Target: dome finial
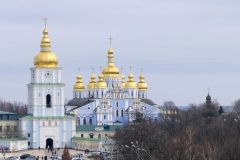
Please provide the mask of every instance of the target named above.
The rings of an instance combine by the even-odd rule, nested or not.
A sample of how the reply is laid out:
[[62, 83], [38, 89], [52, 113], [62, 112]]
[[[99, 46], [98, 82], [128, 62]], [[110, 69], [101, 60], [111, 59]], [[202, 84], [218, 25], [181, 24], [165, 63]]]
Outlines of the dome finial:
[[107, 57], [108, 59], [107, 63], [108, 63], [106, 67], [104, 68], [102, 72], [105, 78], [106, 77], [115, 78], [119, 76], [119, 69], [115, 66], [114, 61], [114, 52], [112, 48], [111, 47], [112, 42], [112, 38], [110, 35], [109, 40], [110, 46], [107, 52]]
[[34, 61], [34, 65], [37, 67], [44, 68], [48, 68], [57, 67], [58, 64], [57, 57], [51, 50], [51, 42], [48, 35], [48, 31], [46, 27], [46, 24], [47, 18], [44, 18], [45, 22], [45, 28], [44, 28], [42, 37], [40, 47], [41, 49], [39, 53], [35, 56]]

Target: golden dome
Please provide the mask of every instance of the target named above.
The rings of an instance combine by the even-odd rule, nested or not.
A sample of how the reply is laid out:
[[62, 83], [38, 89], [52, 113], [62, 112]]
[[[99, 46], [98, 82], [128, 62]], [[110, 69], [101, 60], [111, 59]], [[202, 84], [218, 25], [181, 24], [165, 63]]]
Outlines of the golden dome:
[[34, 60], [34, 64], [36, 67], [45, 68], [50, 68], [57, 67], [58, 61], [57, 62], [57, 57], [51, 50], [51, 42], [48, 36], [48, 30], [45, 28], [43, 31], [43, 36], [41, 42], [41, 51], [35, 56]]
[[85, 88], [82, 78], [83, 77], [79, 74], [76, 79], [76, 81], [73, 88], [75, 92], [76, 91], [80, 91], [85, 90]]
[[145, 83], [145, 78], [143, 74], [141, 73], [140, 77], [139, 75], [138, 89], [144, 91], [148, 90], [148, 86], [146, 82]]
[[126, 87], [125, 86], [125, 77], [126, 76], [122, 75], [121, 76], [122, 82], [121, 80], [122, 84], [122, 88]]
[[93, 72], [90, 78], [90, 81], [87, 86], [88, 89], [94, 89], [96, 85], [96, 77], [94, 73]]
[[96, 84], [96, 88], [101, 89], [103, 89], [107, 88], [107, 84], [104, 80], [104, 75], [102, 74], [99, 75], [99, 80]]
[[104, 68], [102, 72], [105, 78], [106, 77], [115, 78], [119, 76], [119, 70], [115, 65], [113, 61], [114, 55], [114, 51], [110, 48], [108, 51], [108, 65]]
[[134, 82], [134, 78], [133, 74], [130, 74], [128, 77], [128, 81], [126, 82], [125, 87], [127, 89], [137, 89], [137, 85], [135, 81]]

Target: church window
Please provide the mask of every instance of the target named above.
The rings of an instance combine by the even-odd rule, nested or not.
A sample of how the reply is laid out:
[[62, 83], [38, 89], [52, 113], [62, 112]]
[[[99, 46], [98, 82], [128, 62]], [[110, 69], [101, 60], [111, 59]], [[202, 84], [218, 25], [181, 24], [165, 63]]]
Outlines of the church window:
[[123, 117], [123, 110], [121, 110], [121, 117]]
[[88, 91], [89, 95], [88, 97], [90, 98], [90, 91], [89, 92]]
[[97, 98], [98, 96], [98, 90], [97, 92]]
[[93, 133], [91, 133], [89, 134], [90, 138], [93, 138]]
[[30, 137], [30, 133], [28, 133], [28, 137]]
[[106, 115], [104, 115], [104, 119], [106, 119]]
[[102, 98], [103, 96], [103, 90], [102, 92]]
[[28, 141], [28, 146], [30, 146], [30, 141]]
[[132, 90], [131, 95], [133, 98], [133, 92]]
[[92, 125], [92, 117], [90, 117], [89, 120], [89, 124]]
[[82, 139], [84, 136], [84, 134], [81, 134]]
[[118, 107], [118, 102], [116, 102], [116, 106]]
[[86, 118], [84, 116], [83, 123], [85, 126], [86, 124]]
[[51, 108], [51, 95], [49, 93], [46, 97], [46, 104], [47, 108]]
[[101, 134], [98, 134], [98, 139], [101, 139]]
[[116, 117], [120, 116], [119, 115], [119, 111], [117, 109], [116, 111]]

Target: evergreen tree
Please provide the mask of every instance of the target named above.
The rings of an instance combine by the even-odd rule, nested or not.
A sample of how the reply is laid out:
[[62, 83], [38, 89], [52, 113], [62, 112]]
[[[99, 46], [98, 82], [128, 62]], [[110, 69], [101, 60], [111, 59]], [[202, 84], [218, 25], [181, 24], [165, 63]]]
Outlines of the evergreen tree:
[[70, 154], [68, 149], [66, 145], [65, 146], [62, 157], [63, 160], [71, 160]]

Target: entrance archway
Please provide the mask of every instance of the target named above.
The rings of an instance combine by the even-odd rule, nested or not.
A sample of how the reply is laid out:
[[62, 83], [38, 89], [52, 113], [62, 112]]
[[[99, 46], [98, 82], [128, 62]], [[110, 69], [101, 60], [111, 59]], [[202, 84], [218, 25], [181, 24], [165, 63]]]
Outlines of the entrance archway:
[[53, 139], [52, 138], [48, 138], [47, 140], [46, 138], [46, 148], [50, 148], [49, 149], [53, 148]]

